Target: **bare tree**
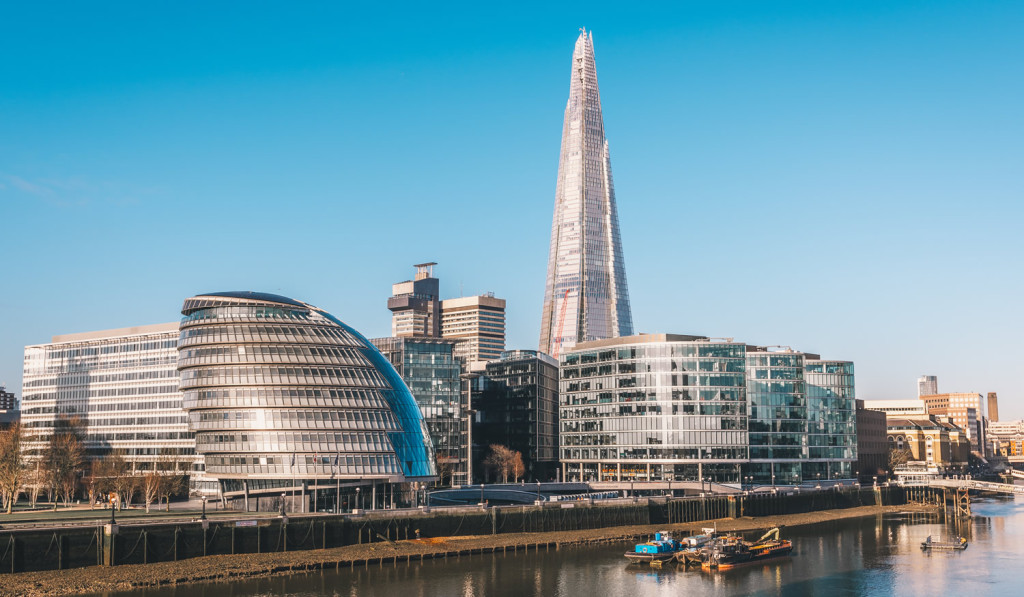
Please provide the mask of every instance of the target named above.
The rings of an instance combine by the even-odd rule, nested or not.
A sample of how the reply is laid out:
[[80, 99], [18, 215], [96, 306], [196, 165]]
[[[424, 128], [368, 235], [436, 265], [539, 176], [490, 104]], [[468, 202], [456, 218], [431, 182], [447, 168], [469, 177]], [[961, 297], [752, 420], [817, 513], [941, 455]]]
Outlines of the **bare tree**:
[[144, 502], [147, 514], [149, 513], [152, 502], [158, 499], [162, 494], [162, 487], [164, 480], [162, 473], [154, 467], [144, 472], [139, 482], [142, 498]]
[[82, 469], [85, 459], [84, 447], [78, 435], [75, 423], [71, 422], [64, 429], [56, 428], [44, 450], [42, 461], [45, 483], [56, 511], [58, 497], [62, 498], [66, 507], [69, 503], [77, 486], [79, 473]]
[[105, 488], [118, 496], [118, 509], [131, 505], [135, 492], [139, 487], [139, 479], [133, 474], [131, 463], [126, 460], [123, 450], [116, 450], [104, 459], [104, 473], [107, 480]]
[[484, 462], [485, 466], [501, 474], [504, 483], [508, 482], [509, 477], [512, 472], [512, 465], [514, 452], [505, 446], [497, 444], [492, 444], [490, 453]]
[[24, 438], [24, 432], [20, 423], [14, 423], [12, 426], [0, 433], [0, 493], [6, 508], [6, 513], [10, 514], [26, 479], [26, 466], [22, 446]]
[[169, 510], [170, 498], [187, 491], [187, 475], [189, 462], [173, 451], [168, 450], [159, 457], [156, 466], [161, 474], [160, 496], [164, 498], [167, 512]]
[[454, 472], [454, 464], [451, 458], [447, 457], [436, 457], [436, 467], [438, 478], [438, 485], [442, 486], [446, 485], [445, 479], [452, 480]]
[[518, 451], [514, 451], [511, 456], [510, 469], [514, 481], [518, 481], [525, 473], [525, 466], [522, 458], [522, 454]]
[[912, 458], [912, 452], [908, 449], [890, 448], [888, 455], [888, 467], [890, 472], [901, 466], [906, 464]]

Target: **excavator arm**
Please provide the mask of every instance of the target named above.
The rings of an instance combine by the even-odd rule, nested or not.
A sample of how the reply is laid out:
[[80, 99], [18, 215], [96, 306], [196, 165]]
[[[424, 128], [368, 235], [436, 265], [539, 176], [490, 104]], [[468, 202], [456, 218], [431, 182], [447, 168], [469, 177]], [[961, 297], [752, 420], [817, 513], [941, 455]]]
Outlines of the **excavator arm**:
[[780, 539], [780, 528], [776, 527], [771, 529], [758, 539], [757, 543], [763, 542], [771, 538], [772, 538], [776, 541]]

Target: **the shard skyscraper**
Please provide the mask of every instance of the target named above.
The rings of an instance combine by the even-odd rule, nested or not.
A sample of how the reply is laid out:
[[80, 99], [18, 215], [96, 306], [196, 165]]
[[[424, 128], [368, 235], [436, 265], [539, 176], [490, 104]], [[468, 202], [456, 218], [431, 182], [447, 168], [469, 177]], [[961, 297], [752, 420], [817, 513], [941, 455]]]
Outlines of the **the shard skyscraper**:
[[620, 237], [608, 145], [605, 137], [594, 54], [592, 34], [583, 31], [577, 40], [573, 55], [569, 97], [564, 120], [539, 348], [554, 357], [580, 342], [633, 334], [633, 329]]

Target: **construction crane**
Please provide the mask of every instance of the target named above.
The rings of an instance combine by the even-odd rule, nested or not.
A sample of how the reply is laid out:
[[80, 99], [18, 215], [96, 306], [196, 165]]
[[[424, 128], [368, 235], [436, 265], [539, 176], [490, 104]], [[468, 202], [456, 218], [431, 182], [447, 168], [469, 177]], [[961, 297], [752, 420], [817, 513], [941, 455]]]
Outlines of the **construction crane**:
[[560, 309], [558, 333], [552, 357], [557, 360], [558, 358], [562, 341], [562, 336], [564, 328], [567, 301], [570, 290], [567, 288], [563, 296], [562, 304]]

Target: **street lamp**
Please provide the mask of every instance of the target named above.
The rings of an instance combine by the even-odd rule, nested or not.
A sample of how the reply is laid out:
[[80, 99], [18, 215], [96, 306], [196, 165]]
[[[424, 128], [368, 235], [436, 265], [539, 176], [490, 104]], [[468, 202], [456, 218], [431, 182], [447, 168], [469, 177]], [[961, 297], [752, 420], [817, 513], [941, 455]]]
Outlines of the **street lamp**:
[[286, 517], [285, 501], [287, 493], [283, 492], [282, 492], [281, 496], [281, 500], [280, 515], [282, 518]]
[[539, 481], [537, 481], [537, 494], [536, 501], [539, 502], [540, 500], [540, 494], [541, 482]]
[[357, 498], [356, 503], [357, 501], [357, 509], [361, 509], [361, 488], [357, 487], [356, 490]]
[[111, 515], [110, 524], [114, 525], [116, 524], [115, 515], [115, 502], [113, 498], [110, 499]]
[[205, 520], [207, 519], [206, 512], [206, 508], [207, 498], [204, 494], [202, 497], [201, 495], [202, 505], [202, 514], [200, 518], [201, 520]]
[[[472, 380], [483, 376], [479, 373], [469, 372], [460, 375], [460, 379], [465, 380], [467, 383], [465, 410], [467, 424], [466, 455], [466, 462], [467, 470], [466, 485], [472, 484], [472, 450], [473, 446], [472, 439], [472, 416], [478, 412], [472, 409]], [[483, 498], [480, 502], [483, 503]]]

